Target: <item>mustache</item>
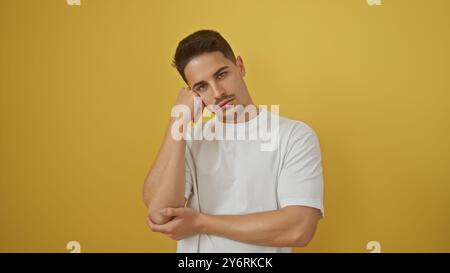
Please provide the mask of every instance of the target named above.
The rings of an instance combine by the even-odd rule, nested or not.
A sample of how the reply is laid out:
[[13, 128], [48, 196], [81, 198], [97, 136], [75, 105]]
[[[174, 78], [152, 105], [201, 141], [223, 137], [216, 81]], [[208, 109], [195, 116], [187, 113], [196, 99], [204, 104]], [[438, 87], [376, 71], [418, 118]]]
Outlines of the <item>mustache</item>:
[[222, 102], [231, 98], [234, 98], [234, 95], [226, 95], [228, 96], [224, 96], [219, 99], [216, 100], [215, 104], [218, 105]]

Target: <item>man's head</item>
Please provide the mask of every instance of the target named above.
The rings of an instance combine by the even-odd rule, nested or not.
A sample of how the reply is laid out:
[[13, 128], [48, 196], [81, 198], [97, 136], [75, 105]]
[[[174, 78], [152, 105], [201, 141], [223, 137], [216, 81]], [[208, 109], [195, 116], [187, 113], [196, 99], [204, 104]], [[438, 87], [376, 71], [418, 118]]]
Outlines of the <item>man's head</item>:
[[253, 103], [250, 96], [246, 85], [243, 79], [245, 75], [245, 70], [243, 62], [240, 56], [236, 58], [228, 42], [217, 32], [210, 30], [200, 30], [189, 35], [179, 42], [174, 59], [173, 64], [189, 87], [200, 96], [206, 105], [221, 104], [230, 101], [226, 104], [242, 105], [245, 106]]

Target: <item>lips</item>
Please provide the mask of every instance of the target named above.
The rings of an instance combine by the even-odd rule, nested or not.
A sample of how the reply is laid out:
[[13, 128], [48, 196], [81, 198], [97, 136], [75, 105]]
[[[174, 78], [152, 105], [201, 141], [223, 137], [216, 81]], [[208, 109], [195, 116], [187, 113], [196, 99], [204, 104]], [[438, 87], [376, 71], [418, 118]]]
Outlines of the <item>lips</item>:
[[221, 107], [221, 108], [230, 102], [235, 98], [233, 97], [225, 100], [220, 103], [219, 102], [219, 107]]

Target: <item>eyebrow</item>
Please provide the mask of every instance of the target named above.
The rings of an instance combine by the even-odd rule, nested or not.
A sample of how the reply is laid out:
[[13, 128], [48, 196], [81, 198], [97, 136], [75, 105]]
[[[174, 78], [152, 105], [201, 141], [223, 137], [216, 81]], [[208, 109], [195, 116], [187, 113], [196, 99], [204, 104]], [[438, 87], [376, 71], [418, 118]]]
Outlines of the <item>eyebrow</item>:
[[[220, 68], [212, 75], [215, 77], [219, 74], [224, 70], [230, 67], [228, 66], [224, 66]], [[197, 88], [195, 87], [203, 83], [205, 83], [205, 81], [203, 80], [201, 81], [200, 81], [194, 84], [192, 88], [193, 89]]]

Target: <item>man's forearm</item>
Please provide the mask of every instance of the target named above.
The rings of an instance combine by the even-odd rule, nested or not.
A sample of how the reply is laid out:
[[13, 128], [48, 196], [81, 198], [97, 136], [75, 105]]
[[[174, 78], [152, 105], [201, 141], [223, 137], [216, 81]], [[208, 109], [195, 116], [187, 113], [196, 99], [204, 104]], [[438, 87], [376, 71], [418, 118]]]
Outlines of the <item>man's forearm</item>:
[[185, 202], [184, 194], [185, 180], [185, 146], [186, 144], [184, 139], [176, 140], [171, 136], [171, 128], [176, 119], [171, 118], [162, 146], [145, 182], [144, 187], [144, 201], [149, 209], [149, 215], [154, 222], [162, 224], [170, 220], [170, 217], [166, 217], [160, 214], [159, 210], [166, 207], [183, 207]]
[[234, 240], [251, 244], [282, 247], [283, 246], [305, 246], [311, 240], [315, 230], [315, 225], [311, 225], [310, 221], [307, 216], [297, 209], [288, 207], [283, 209], [242, 215], [202, 215], [203, 228], [203, 233], [225, 237]]

